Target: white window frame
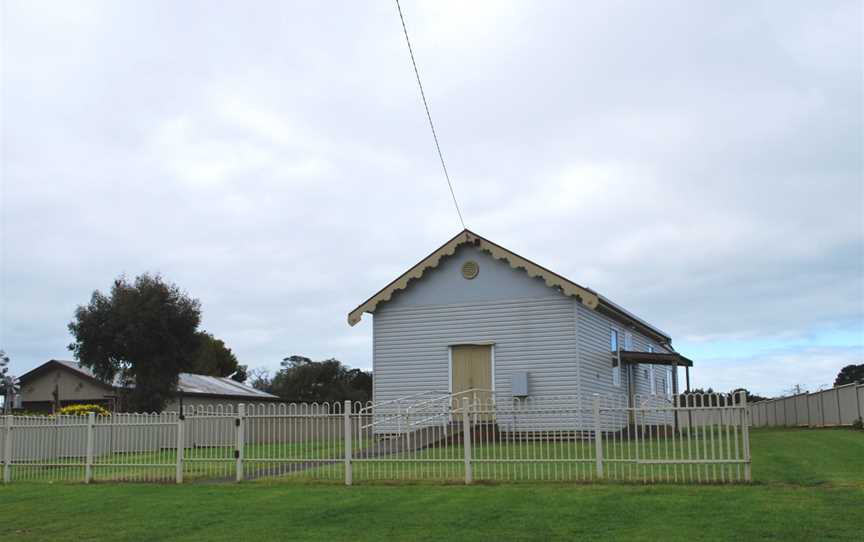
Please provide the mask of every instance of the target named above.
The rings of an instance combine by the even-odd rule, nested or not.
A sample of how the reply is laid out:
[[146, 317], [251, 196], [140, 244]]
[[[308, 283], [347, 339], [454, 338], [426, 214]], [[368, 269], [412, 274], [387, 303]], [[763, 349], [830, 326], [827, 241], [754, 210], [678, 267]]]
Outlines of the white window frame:
[[[613, 387], [621, 388], [620, 346], [620, 336], [618, 330], [613, 328], [614, 329], [610, 329], [610, 350], [612, 358], [612, 383]], [[612, 341], [614, 337], [614, 351], [612, 347]]]
[[657, 395], [656, 377], [655, 370], [655, 365], [649, 365], [649, 369], [650, 391], [651, 395]]
[[666, 371], [665, 379], [666, 377], [665, 387], [666, 397], [671, 400], [673, 393], [672, 385], [673, 381], [672, 374], [673, 368], [667, 366]]
[[633, 350], [633, 335], [631, 332], [627, 331], [624, 334], [624, 350], [631, 351]]
[[[653, 365], [649, 365], [649, 369], [648, 370], [649, 374], [650, 390], [651, 394], [655, 394], [656, 387], [656, 383], [654, 381], [654, 372]], [[655, 351], [653, 345], [649, 344], [647, 346], [647, 352], [652, 353]]]

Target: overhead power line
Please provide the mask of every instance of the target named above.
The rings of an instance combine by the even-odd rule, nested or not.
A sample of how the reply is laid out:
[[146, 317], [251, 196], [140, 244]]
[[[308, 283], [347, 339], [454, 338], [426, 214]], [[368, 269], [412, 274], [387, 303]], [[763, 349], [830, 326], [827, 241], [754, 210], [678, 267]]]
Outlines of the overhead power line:
[[406, 27], [404, 18], [399, 0], [395, 0], [410, 56], [426, 114], [430, 127], [439, 159], [460, 221], [463, 229], [467, 228], [464, 221], [443, 156], [432, 118], [430, 112], [421, 80]]

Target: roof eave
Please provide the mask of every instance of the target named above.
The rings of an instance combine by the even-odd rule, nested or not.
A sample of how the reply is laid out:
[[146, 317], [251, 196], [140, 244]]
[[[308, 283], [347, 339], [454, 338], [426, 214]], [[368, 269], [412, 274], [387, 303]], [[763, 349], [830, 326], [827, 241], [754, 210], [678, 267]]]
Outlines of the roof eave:
[[621, 350], [619, 354], [622, 363], [637, 364], [648, 364], [693, 367], [693, 361], [676, 352], [669, 353], [657, 352], [642, 352]]
[[243, 400], [251, 402], [259, 401], [272, 402], [278, 402], [282, 400], [277, 396], [269, 395], [271, 396], [253, 396], [243, 395], [221, 394], [202, 392], [191, 392], [180, 390], [178, 390], [183, 397], [189, 397], [212, 398], [231, 400]]
[[637, 329], [648, 335], [652, 336], [660, 342], [671, 347], [671, 337], [666, 333], [618, 305], [607, 298], [598, 295], [599, 299], [598, 309], [605, 312], [611, 316], [617, 316], [619, 320], [623, 320]]
[[112, 390], [117, 389], [117, 387], [109, 383], [107, 383], [83, 371], [73, 368], [58, 360], [52, 359], [18, 377], [20, 382], [24, 382], [29, 379], [37, 376], [53, 368], [62, 369], [87, 380], [93, 383]]

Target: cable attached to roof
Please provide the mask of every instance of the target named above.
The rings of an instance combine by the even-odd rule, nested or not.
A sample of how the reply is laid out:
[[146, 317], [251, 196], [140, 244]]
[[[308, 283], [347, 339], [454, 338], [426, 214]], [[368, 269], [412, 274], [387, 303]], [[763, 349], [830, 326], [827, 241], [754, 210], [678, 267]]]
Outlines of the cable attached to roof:
[[461, 224], [463, 229], [467, 229], [448, 173], [428, 105], [413, 52], [399, 0], [395, 0], [410, 56], [423, 103], [436, 148], [449, 189]]

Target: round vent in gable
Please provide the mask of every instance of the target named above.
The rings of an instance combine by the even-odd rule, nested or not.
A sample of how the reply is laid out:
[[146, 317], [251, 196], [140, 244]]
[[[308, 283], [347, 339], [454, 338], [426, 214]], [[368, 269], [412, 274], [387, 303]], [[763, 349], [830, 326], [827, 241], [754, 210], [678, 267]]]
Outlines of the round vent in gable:
[[479, 271], [479, 265], [474, 260], [470, 260], [465, 262], [462, 266], [461, 271], [464, 278], [470, 280], [474, 278], [478, 275]]

